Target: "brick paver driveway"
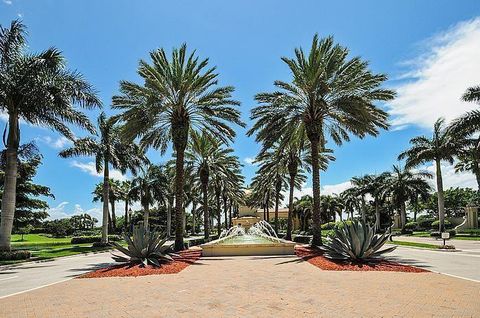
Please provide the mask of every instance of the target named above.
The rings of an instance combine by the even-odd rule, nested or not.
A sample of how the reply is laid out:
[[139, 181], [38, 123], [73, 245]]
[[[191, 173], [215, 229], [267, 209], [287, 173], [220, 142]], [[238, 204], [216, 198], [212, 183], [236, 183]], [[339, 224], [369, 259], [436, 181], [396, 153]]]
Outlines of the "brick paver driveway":
[[204, 258], [179, 274], [125, 278], [75, 279], [0, 300], [0, 317], [7, 317], [233, 317], [416, 317], [480, 317], [480, 284], [435, 273], [345, 272], [322, 271], [308, 263], [299, 261], [296, 257], [283, 257], [238, 257]]

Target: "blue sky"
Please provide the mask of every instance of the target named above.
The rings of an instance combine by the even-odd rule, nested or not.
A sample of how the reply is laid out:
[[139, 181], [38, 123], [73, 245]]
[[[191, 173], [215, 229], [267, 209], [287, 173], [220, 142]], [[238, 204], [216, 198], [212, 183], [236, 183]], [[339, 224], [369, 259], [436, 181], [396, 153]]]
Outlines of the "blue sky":
[[[12, 19], [21, 18], [28, 27], [30, 49], [37, 52], [53, 45], [63, 51], [70, 67], [81, 72], [97, 89], [107, 112], [113, 114], [109, 108], [111, 96], [117, 93], [119, 80], [139, 80], [136, 71], [139, 58], [147, 58], [149, 51], [161, 47], [168, 50], [185, 42], [202, 57], [209, 57], [212, 64], [218, 67], [221, 84], [236, 86], [235, 98], [241, 101], [242, 118], [250, 125], [249, 112], [254, 103], [253, 96], [258, 92], [271, 90], [275, 79], [289, 80], [289, 71], [279, 57], [292, 56], [294, 47], [308, 47], [315, 32], [322, 36], [333, 35], [336, 41], [350, 48], [352, 55], [359, 55], [370, 61], [371, 68], [376, 72], [388, 73], [390, 80], [385, 85], [399, 90], [398, 100], [388, 105], [381, 105], [392, 114], [393, 129], [383, 133], [377, 138], [355, 139], [339, 148], [334, 147], [337, 160], [322, 177], [325, 193], [343, 190], [352, 176], [383, 171], [392, 167], [400, 150], [406, 147], [410, 138], [419, 134], [429, 134], [432, 122], [440, 115], [450, 119], [473, 107], [458, 100], [465, 87], [479, 83], [480, 63], [478, 58], [480, 33], [480, 4], [477, 0], [467, 1], [313, 1], [171, 1], [106, 1], [0, 0], [0, 24], [7, 25]], [[40, 169], [36, 181], [51, 187], [57, 199], [49, 200], [52, 216], [61, 216], [86, 211], [96, 214], [100, 208], [91, 202], [91, 190], [102, 179], [92, 171], [91, 158], [64, 159], [58, 158], [58, 151], [69, 144], [58, 135], [46, 129], [22, 125], [22, 141], [36, 139], [44, 157], [44, 164]], [[235, 152], [245, 164], [244, 173], [248, 181], [252, 177], [255, 167], [247, 163], [256, 153], [259, 148], [252, 139], [245, 136], [245, 130], [237, 129], [238, 137], [234, 144]], [[450, 167], [446, 167], [446, 185], [475, 185], [470, 175], [454, 175]], [[153, 151], [149, 151], [152, 160], [158, 162], [166, 160]], [[308, 193], [311, 185], [308, 181], [301, 193]], [[91, 117], [94, 121], [98, 112], [91, 112]]]

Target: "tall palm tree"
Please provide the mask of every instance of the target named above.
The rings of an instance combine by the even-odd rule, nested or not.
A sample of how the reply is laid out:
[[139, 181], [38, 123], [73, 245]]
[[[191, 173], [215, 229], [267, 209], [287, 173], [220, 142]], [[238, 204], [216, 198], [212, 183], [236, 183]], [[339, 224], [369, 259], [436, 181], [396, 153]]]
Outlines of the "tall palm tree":
[[[131, 180], [131, 192], [133, 197], [141, 203], [143, 211], [143, 223], [145, 228], [149, 227], [150, 208], [153, 204], [157, 203], [161, 205], [166, 205], [168, 194], [168, 178], [164, 166], [160, 165], [149, 164], [141, 166], [139, 175]], [[178, 219], [175, 221], [182, 223], [182, 219]]]
[[127, 180], [123, 181], [122, 181], [120, 186], [118, 190], [119, 198], [124, 201], [124, 231], [127, 231], [129, 223], [129, 215], [130, 203], [132, 200], [131, 185], [131, 181]]
[[443, 181], [441, 167], [442, 161], [446, 161], [453, 165], [455, 155], [463, 146], [463, 141], [450, 134], [450, 131], [445, 128], [445, 120], [441, 118], [434, 123], [433, 135], [431, 138], [424, 136], [416, 137], [410, 140], [411, 148], [403, 152], [398, 156], [399, 160], [406, 159], [406, 168], [412, 168], [433, 161], [436, 167], [436, 181], [438, 196], [439, 232], [444, 230], [444, 224], [445, 214]]
[[[143, 81], [143, 85], [125, 81], [120, 82], [120, 91], [122, 95], [113, 97], [113, 107], [124, 112], [118, 117], [125, 123], [123, 136], [129, 140], [140, 138], [140, 142], [143, 147], [152, 147], [164, 153], [170, 141], [173, 143], [176, 159], [175, 184], [175, 211], [177, 220], [183, 219], [184, 154], [192, 131], [199, 129], [206, 129], [226, 143], [234, 138], [235, 132], [229, 123], [235, 123], [244, 126], [240, 118], [240, 114], [236, 107], [240, 103], [232, 99], [233, 86], [217, 87], [218, 75], [215, 71], [215, 67], [207, 68], [209, 59], [201, 60], [195, 55], [195, 51], [188, 56], [185, 43], [178, 49], [173, 50], [171, 60], [163, 49], [156, 50], [150, 53], [152, 63], [141, 60], [139, 65], [138, 72]], [[177, 221], [175, 231], [175, 249], [180, 250], [184, 248], [182, 222]]]
[[[459, 150], [458, 158], [460, 162], [456, 167], [456, 171], [472, 171], [476, 177], [478, 186], [480, 191], [480, 137], [478, 134], [480, 131], [480, 109], [474, 109], [455, 119], [450, 125], [448, 129], [451, 135], [457, 136], [457, 138], [467, 140], [467, 145], [460, 152]], [[480, 85], [468, 88], [462, 97], [463, 101], [477, 103], [480, 107]]]
[[350, 219], [353, 220], [355, 211], [359, 211], [361, 208], [361, 199], [356, 188], [352, 187], [343, 191], [340, 195], [342, 202], [347, 213], [348, 214], [350, 215]]
[[386, 179], [382, 187], [382, 194], [389, 197], [394, 206], [400, 211], [402, 231], [405, 230], [406, 218], [406, 202], [409, 201], [414, 204], [420, 197], [427, 197], [431, 189], [430, 185], [425, 179], [433, 178], [431, 174], [427, 172], [415, 172], [407, 168], [403, 169], [398, 166], [393, 166], [393, 171]]
[[325, 223], [330, 221], [330, 218], [333, 218], [333, 221], [336, 221], [336, 215], [338, 214], [340, 218], [341, 221], [342, 219], [342, 212], [344, 208], [343, 202], [342, 201], [338, 196], [334, 195], [325, 195], [320, 198], [322, 198], [321, 203], [321, 208], [324, 217], [323, 220]]
[[327, 135], [338, 145], [349, 140], [349, 133], [362, 138], [368, 135], [377, 136], [380, 128], [387, 129], [387, 113], [376, 107], [373, 102], [391, 100], [395, 92], [379, 87], [388, 78], [382, 74], [374, 74], [368, 68], [368, 63], [356, 57], [347, 60], [348, 49], [334, 43], [332, 36], [321, 40], [315, 34], [309, 54], [307, 56], [301, 48], [295, 50], [295, 58], [281, 58], [289, 67], [293, 78], [291, 82], [276, 81], [275, 86], [280, 90], [272, 93], [259, 93], [255, 98], [260, 105], [252, 109], [252, 118], [256, 121], [251, 131], [258, 131], [257, 140], [263, 142], [268, 148], [284, 135], [290, 135], [300, 127], [304, 129], [310, 143], [313, 187], [313, 245], [321, 245], [320, 210], [320, 179], [319, 154], [324, 149]]
[[50, 128], [59, 132], [70, 139], [74, 138], [73, 133], [66, 124], [72, 124], [92, 132], [96, 131], [87, 116], [73, 106], [77, 105], [87, 109], [98, 107], [101, 103], [92, 87], [78, 72], [68, 70], [63, 55], [54, 47], [40, 53], [27, 53], [26, 28], [20, 21], [14, 20], [9, 27], [0, 26], [0, 111], [8, 115], [8, 125], [4, 132], [4, 138], [6, 149], [6, 162], [4, 191], [2, 196], [1, 209], [0, 236], [0, 250], [10, 250], [10, 243], [16, 202], [17, 156], [20, 143], [20, 119], [31, 124]]
[[[198, 177], [199, 182], [201, 186], [201, 190], [203, 198], [202, 202], [202, 206], [204, 218], [204, 233], [205, 239], [208, 239], [210, 234], [209, 223], [209, 219], [208, 190], [213, 177], [218, 176], [219, 183], [224, 175], [228, 162], [232, 158], [231, 154], [234, 150], [230, 148], [225, 148], [221, 146], [221, 141], [204, 131], [200, 134], [194, 131], [191, 135], [189, 146], [186, 151], [185, 156], [188, 166], [190, 166]], [[221, 188], [219, 184], [220, 190], [221, 192]]]
[[455, 165], [455, 172], [464, 172], [469, 171], [475, 175], [477, 183], [478, 190], [480, 190], [480, 151], [477, 140], [472, 138], [469, 138], [464, 140], [465, 143], [463, 148], [459, 149], [456, 155], [458, 160]]
[[96, 171], [103, 174], [103, 200], [102, 243], [108, 243], [108, 235], [109, 197], [110, 192], [109, 185], [110, 166], [124, 173], [129, 170], [135, 173], [140, 165], [148, 161], [144, 155], [134, 143], [125, 143], [119, 137], [119, 128], [115, 123], [114, 118], [108, 118], [103, 111], [98, 118], [98, 123], [99, 137], [88, 137], [75, 140], [73, 146], [60, 152], [60, 157], [67, 158], [81, 156], [95, 156]]
[[383, 173], [379, 175], [367, 175], [360, 177], [356, 177], [352, 178], [351, 182], [354, 187], [353, 189], [360, 198], [361, 212], [362, 218], [365, 223], [366, 219], [366, 201], [365, 196], [370, 194], [374, 201], [375, 211], [375, 227], [378, 231], [380, 228], [380, 212], [381, 204], [383, 200], [382, 189], [386, 179], [390, 175], [387, 173]]

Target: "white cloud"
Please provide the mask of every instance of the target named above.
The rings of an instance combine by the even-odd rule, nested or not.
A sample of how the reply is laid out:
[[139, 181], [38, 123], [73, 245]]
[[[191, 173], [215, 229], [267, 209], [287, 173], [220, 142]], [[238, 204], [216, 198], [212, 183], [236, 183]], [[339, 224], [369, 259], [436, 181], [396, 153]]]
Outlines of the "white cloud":
[[3, 0], [4, 3], [8, 5], [11, 5], [12, 4], [12, 0]]
[[[74, 160], [71, 162], [71, 166], [76, 167], [83, 171], [84, 172], [86, 172], [91, 175], [97, 177], [103, 177], [103, 172], [98, 173], [95, 166], [95, 163], [92, 161], [85, 163]], [[110, 178], [113, 179], [123, 181], [127, 180], [127, 177], [124, 175], [118, 170], [114, 169], [110, 169], [109, 174]]]
[[324, 195], [329, 195], [338, 194], [338, 195], [342, 192], [352, 187], [352, 185], [350, 181], [346, 181], [338, 184], [328, 185], [324, 185], [322, 188], [321, 193]]
[[244, 162], [249, 165], [254, 165], [254, 162], [255, 158], [247, 157], [243, 159]]
[[[470, 188], [477, 189], [477, 183], [474, 174], [469, 172], [465, 172], [455, 173], [454, 165], [451, 165], [447, 163], [442, 163], [441, 165], [443, 185], [445, 189], [458, 187], [463, 188], [469, 187]], [[434, 163], [424, 168], [435, 176], [436, 167]], [[436, 178], [434, 177], [430, 182], [434, 190], [436, 190]]]
[[402, 75], [402, 83], [396, 87], [398, 97], [388, 104], [389, 112], [393, 117], [392, 125], [397, 126], [403, 126], [413, 124], [423, 127], [431, 128], [438, 117], [445, 117], [448, 121], [477, 106], [472, 103], [463, 102], [460, 98], [468, 87], [479, 84], [480, 61], [478, 57], [480, 50], [480, 16], [472, 20], [462, 22], [441, 33], [425, 41], [422, 46], [423, 51], [415, 60], [406, 62], [411, 68], [408, 72]]
[[85, 210], [81, 208], [80, 204], [75, 204], [73, 209], [68, 208], [70, 202], [64, 201], [57, 205], [56, 207], [50, 208], [46, 211], [50, 214], [48, 218], [50, 220], [66, 218], [76, 215], [87, 213], [101, 222], [102, 218], [102, 212], [100, 208], [96, 207], [89, 209]]
[[57, 149], [62, 149], [73, 144], [73, 142], [64, 136], [62, 136], [57, 138], [53, 138], [49, 136], [44, 136], [40, 137], [37, 137], [36, 140], [46, 144], [52, 148]]
[[22, 13], [18, 13], [17, 15], [19, 18], [23, 18], [23, 14]]

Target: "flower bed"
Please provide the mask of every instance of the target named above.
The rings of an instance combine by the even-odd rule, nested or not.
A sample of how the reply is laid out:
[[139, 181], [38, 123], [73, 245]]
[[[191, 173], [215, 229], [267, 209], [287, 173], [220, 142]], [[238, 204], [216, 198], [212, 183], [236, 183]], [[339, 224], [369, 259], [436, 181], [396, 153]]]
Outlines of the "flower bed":
[[128, 264], [114, 265], [79, 276], [79, 278], [91, 278], [112, 277], [143, 276], [148, 275], [171, 274], [178, 273], [199, 259], [201, 255], [201, 250], [186, 250], [179, 253], [180, 257], [173, 257], [175, 261], [163, 264], [159, 267], [149, 266], [142, 267], [139, 265], [132, 265]]
[[420, 268], [401, 264], [385, 260], [374, 260], [367, 263], [356, 263], [340, 261], [334, 261], [323, 256], [321, 250], [307, 247], [300, 247], [296, 246], [296, 255], [315, 266], [324, 270], [343, 271], [385, 271], [404, 272], [417, 273], [428, 272], [427, 270]]

